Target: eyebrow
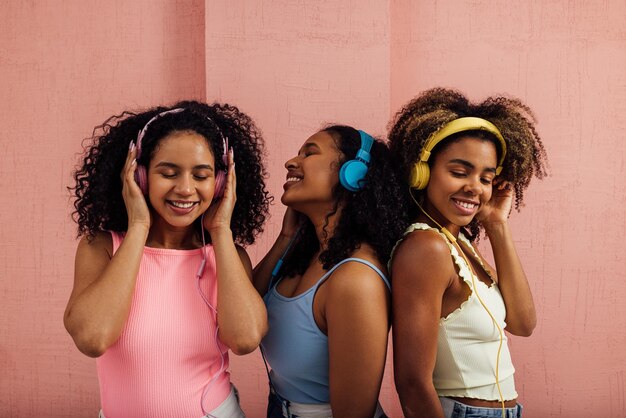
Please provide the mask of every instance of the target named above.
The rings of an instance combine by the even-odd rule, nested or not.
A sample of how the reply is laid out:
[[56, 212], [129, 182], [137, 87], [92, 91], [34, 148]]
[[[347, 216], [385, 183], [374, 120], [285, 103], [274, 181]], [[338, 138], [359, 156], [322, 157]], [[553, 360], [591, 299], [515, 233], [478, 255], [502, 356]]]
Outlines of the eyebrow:
[[[466, 160], [460, 159], [453, 159], [448, 161], [449, 164], [459, 164], [464, 166], [470, 169], [476, 169], [475, 165], [470, 162]], [[494, 167], [489, 167], [491, 168], [486, 168], [485, 171], [496, 173], [496, 168]]]
[[[163, 167], [168, 168], [179, 169], [180, 167], [176, 164], [171, 162], [163, 161], [155, 165], [155, 168]], [[205, 164], [201, 164], [193, 167], [194, 170], [199, 170], [204, 169], [212, 171], [214, 171], [214, 169], [211, 165]]]
[[299, 152], [302, 152], [308, 149], [313, 149], [320, 150], [320, 147], [314, 142], [308, 142], [304, 144], [303, 145], [300, 149]]
[[318, 144], [317, 144], [314, 142], [308, 142], [304, 144], [302, 148], [319, 148]]

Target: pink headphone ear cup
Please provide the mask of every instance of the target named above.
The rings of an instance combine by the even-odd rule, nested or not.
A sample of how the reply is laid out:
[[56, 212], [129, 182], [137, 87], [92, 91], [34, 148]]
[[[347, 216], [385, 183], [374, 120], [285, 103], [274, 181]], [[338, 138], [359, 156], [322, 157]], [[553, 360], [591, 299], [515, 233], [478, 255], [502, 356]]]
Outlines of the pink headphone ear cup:
[[[225, 189], [226, 178], [227, 174], [227, 170], [218, 170], [215, 181], [214, 195], [213, 200], [219, 199], [223, 196]], [[228, 168], [228, 153], [227, 155], [228, 143], [226, 138], [224, 145], [224, 153], [222, 157], [223, 162]]]
[[144, 195], [148, 195], [148, 189], [147, 174], [146, 170], [144, 166], [138, 165], [135, 171], [135, 180]]
[[215, 183], [214, 196], [213, 198], [214, 200], [222, 197], [224, 192], [225, 186], [226, 176], [226, 172], [222, 170], [219, 170], [216, 176]]

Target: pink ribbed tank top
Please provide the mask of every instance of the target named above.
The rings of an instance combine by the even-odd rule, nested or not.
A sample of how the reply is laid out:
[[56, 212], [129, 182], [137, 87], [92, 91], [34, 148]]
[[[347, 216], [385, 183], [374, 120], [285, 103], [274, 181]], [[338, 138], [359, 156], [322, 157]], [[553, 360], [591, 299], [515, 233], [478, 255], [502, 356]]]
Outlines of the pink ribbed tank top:
[[[211, 378], [217, 374], [204, 398], [204, 409], [210, 411], [219, 405], [230, 393], [227, 347], [215, 341], [215, 315], [206, 304], [197, 291], [196, 274], [202, 259], [201, 249], [188, 250], [159, 249], [146, 247], [143, 254], [129, 316], [119, 339], [97, 361], [102, 410], [106, 418], [179, 417], [199, 418], [203, 416], [201, 405], [202, 392]], [[214, 250], [212, 246], [207, 246], [207, 264], [199, 285], [210, 303], [216, 307], [217, 287]], [[123, 238], [122, 234], [112, 233], [114, 253], [119, 247]], [[224, 368], [220, 371], [221, 361], [220, 350], [225, 354]]]

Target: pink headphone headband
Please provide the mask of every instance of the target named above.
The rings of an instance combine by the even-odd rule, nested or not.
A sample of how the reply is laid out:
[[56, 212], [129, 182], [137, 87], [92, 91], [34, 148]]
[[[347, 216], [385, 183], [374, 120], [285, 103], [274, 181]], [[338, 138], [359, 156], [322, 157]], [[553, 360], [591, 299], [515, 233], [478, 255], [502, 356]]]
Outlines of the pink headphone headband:
[[[165, 115], [179, 113], [184, 111], [184, 108], [175, 108], [157, 114], [149, 120], [139, 132], [137, 136], [136, 145], [137, 152], [136, 155], [136, 160], [140, 159], [142, 151], [142, 142], [146, 132], [151, 123]], [[224, 191], [226, 178], [226, 170], [216, 170], [216, 177], [214, 198], [218, 198], [222, 196]], [[211, 122], [221, 137], [223, 144], [222, 162], [228, 167], [228, 146], [229, 148], [228, 138], [224, 136], [222, 131], [218, 125], [209, 116], [203, 116]], [[144, 194], [147, 194], [148, 187], [147, 184], [147, 168], [139, 164], [135, 173], [136, 180]]]

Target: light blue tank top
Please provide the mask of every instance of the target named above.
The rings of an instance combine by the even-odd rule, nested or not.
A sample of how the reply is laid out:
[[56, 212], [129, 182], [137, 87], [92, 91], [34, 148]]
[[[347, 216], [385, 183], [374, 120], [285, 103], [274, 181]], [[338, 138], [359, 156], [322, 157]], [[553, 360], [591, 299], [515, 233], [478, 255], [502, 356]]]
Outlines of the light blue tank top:
[[373, 269], [383, 280], [389, 289], [390, 284], [387, 278], [378, 268], [368, 261], [358, 258], [347, 258], [335, 265], [312, 287], [298, 296], [291, 298], [280, 295], [276, 289], [277, 284], [271, 287], [264, 298], [268, 314], [269, 330], [261, 343], [267, 360], [271, 368], [270, 377], [274, 387], [281, 397], [293, 402], [309, 404], [324, 404], [330, 402], [329, 385], [329, 370], [328, 337], [318, 328], [313, 315], [313, 300], [319, 286], [341, 265], [350, 261], [362, 263]]

